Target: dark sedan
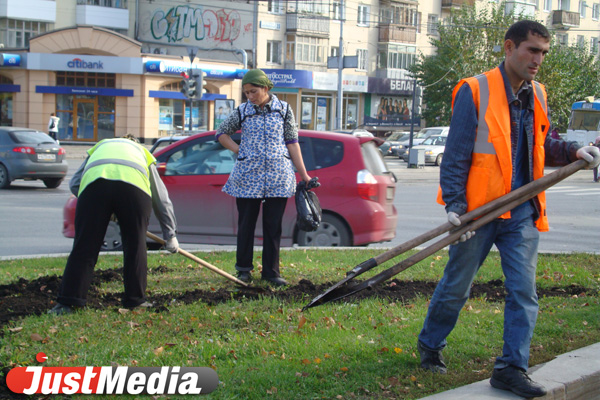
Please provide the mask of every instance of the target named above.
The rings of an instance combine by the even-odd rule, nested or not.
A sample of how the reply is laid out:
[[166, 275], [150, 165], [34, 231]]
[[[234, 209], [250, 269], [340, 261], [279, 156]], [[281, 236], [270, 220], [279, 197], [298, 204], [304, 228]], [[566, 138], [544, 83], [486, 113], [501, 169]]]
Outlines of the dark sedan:
[[58, 188], [67, 174], [68, 165], [65, 157], [65, 151], [58, 143], [45, 133], [27, 128], [9, 127], [0, 127], [0, 188], [6, 188], [10, 186], [11, 182], [17, 179], [32, 180], [42, 180], [47, 188]]

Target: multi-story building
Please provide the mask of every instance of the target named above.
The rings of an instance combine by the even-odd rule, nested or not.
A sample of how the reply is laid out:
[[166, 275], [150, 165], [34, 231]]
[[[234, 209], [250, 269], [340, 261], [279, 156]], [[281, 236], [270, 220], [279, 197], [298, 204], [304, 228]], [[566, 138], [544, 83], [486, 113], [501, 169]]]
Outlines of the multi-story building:
[[[206, 130], [218, 126], [223, 114], [243, 101], [240, 80], [247, 68], [263, 68], [275, 84], [273, 93], [289, 102], [301, 128], [323, 130], [348, 130], [363, 126], [382, 131], [420, 123], [419, 117], [413, 117], [413, 81], [407, 71], [420, 54], [432, 54], [431, 38], [438, 34], [437, 27], [449, 19], [452, 9], [466, 5], [481, 7], [504, 7], [538, 20], [554, 31], [559, 43], [583, 45], [597, 56], [600, 33], [600, 0], [482, 0], [327, 0], [319, 2], [274, 0], [256, 1], [231, 0], [218, 2], [201, 0], [179, 3], [157, 0], [1, 0], [0, 8], [0, 125], [30, 126], [45, 131], [50, 112], [60, 116], [59, 138], [63, 140], [94, 141], [127, 133], [149, 139], [180, 129]], [[206, 72], [206, 92], [199, 101], [189, 103], [180, 91], [181, 73], [191, 67], [199, 68]], [[343, 68], [337, 68], [341, 55]]]

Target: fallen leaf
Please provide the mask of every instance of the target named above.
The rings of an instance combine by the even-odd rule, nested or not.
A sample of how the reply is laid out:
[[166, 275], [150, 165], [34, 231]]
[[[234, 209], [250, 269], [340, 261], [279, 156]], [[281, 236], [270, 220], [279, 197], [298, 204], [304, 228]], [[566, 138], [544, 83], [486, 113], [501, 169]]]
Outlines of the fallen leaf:
[[30, 338], [32, 339], [30, 340], [37, 341], [42, 341], [43, 339], [44, 338], [40, 335], [36, 333], [32, 334], [31, 334]]
[[317, 357], [317, 358], [314, 359], [314, 361], [316, 364], [320, 364], [321, 363], [321, 359]]
[[162, 346], [160, 347], [158, 347], [153, 350], [153, 352], [156, 356], [160, 356], [163, 353], [164, 349]]
[[346, 372], [349, 370], [347, 367], [341, 367], [340, 370]]
[[400, 348], [396, 347], [394, 349], [395, 353], [399, 354], [403, 352], [404, 351]]
[[129, 312], [130, 310], [122, 308], [119, 308], [118, 311], [120, 314], [125, 314]]
[[89, 341], [87, 337], [86, 336], [82, 336], [78, 338], [78, 341], [81, 343], [88, 343]]
[[412, 382], [416, 382], [417, 378], [413, 375], [412, 376], [411, 374], [410, 379]]
[[304, 325], [307, 321], [305, 317], [303, 316], [302, 315], [297, 329], [298, 330], [300, 330]]
[[301, 362], [306, 365], [311, 363], [310, 360], [306, 359], [303, 359]]
[[19, 332], [23, 330], [23, 327], [16, 327], [14, 328], [8, 328], [9, 331], [15, 333]]

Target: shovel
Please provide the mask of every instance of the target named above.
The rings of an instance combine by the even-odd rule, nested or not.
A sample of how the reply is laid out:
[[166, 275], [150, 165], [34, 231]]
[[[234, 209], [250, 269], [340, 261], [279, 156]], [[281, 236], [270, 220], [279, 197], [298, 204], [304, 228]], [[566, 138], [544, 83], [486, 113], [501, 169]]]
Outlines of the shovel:
[[[503, 196], [465, 214], [460, 217], [461, 224], [458, 228], [452, 224], [448, 222], [360, 264], [350, 271], [344, 279], [334, 285], [322, 294], [314, 298], [303, 310], [346, 297], [386, 280], [397, 274], [459, 239], [462, 234], [475, 230], [499, 217], [513, 208], [538, 195], [538, 194], [588, 165], [585, 160], [578, 160]], [[347, 287], [341, 287], [346, 283], [367, 271], [421, 244], [452, 230], [450, 234], [412, 256], [362, 283]]]
[[[247, 289], [259, 292], [269, 292], [269, 290], [264, 288], [258, 287], [250, 287], [247, 283], [242, 281], [226, 272], [222, 270], [194, 255], [178, 247], [177, 252], [180, 254], [192, 260], [218, 274], [242, 286]], [[146, 232], [146, 236], [164, 246], [166, 243], [163, 239], [156, 235], [150, 232]]]

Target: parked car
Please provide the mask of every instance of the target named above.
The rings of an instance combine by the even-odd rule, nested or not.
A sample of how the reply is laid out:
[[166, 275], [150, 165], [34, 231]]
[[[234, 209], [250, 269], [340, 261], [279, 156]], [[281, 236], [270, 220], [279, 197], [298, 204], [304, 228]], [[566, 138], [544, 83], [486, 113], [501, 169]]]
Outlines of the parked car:
[[394, 131], [386, 138], [386, 142], [389, 144], [389, 148], [387, 152], [383, 156], [398, 156], [398, 151], [400, 143], [407, 138], [410, 132], [400, 131]]
[[[392, 240], [395, 236], [397, 221], [397, 213], [394, 203], [396, 178], [388, 169], [372, 137], [359, 137], [345, 134], [300, 130], [299, 140], [305, 165], [311, 176], [318, 177], [321, 186], [313, 191], [318, 195], [324, 218], [315, 232], [299, 231], [296, 227], [296, 210], [294, 198], [289, 199], [282, 223], [282, 246], [290, 246], [295, 243], [301, 246], [344, 246], [361, 245]], [[216, 140], [213, 131], [202, 133], [180, 140], [176, 143], [155, 153], [158, 163], [157, 168], [173, 202], [178, 224], [178, 240], [183, 243], [224, 244], [235, 245], [237, 232], [237, 212], [235, 198], [221, 192], [236, 161], [236, 155], [225, 148]], [[63, 234], [71, 238], [74, 234], [73, 224], [76, 200], [72, 198], [65, 204]], [[161, 234], [157, 219], [152, 215], [149, 228], [151, 232]], [[262, 244], [262, 223], [259, 217], [256, 234], [258, 244]], [[114, 236], [105, 238], [107, 250], [114, 243], [121, 244]], [[241, 136], [238, 132], [232, 139], [239, 141]]]
[[173, 143], [183, 139], [189, 137], [189, 135], [171, 135], [169, 136], [159, 137], [153, 144], [149, 151], [153, 153], [170, 145]]
[[432, 135], [423, 141], [420, 145], [414, 146], [409, 150], [409, 154], [413, 151], [424, 151], [424, 163], [433, 163], [437, 166], [440, 166], [442, 161], [446, 142], [448, 136]]
[[[449, 131], [449, 127], [429, 127], [421, 129], [418, 133], [413, 135], [413, 146], [421, 144], [424, 140], [432, 135], [436, 135], [447, 136]], [[410, 137], [408, 137], [399, 143], [398, 150], [398, 157], [404, 161], [408, 161], [408, 150], [410, 147]]]
[[18, 179], [29, 180], [42, 180], [47, 188], [58, 188], [67, 174], [68, 164], [65, 158], [65, 150], [53, 139], [46, 133], [28, 128], [10, 127], [0, 127], [0, 188], [6, 188], [10, 186], [11, 182]]

